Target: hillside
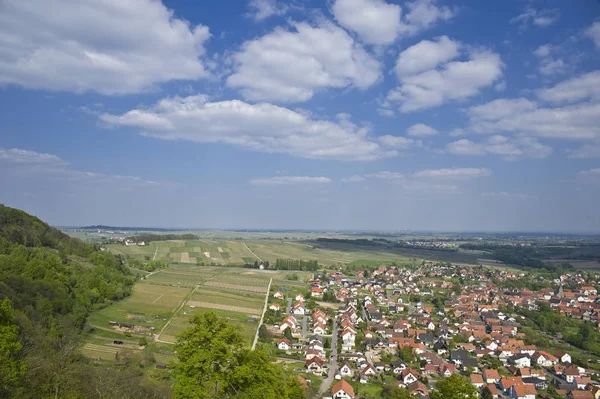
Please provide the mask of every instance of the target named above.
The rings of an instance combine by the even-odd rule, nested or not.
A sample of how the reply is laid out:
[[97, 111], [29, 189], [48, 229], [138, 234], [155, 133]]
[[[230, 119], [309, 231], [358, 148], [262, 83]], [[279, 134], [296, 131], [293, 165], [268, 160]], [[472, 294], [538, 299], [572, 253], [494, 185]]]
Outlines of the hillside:
[[71, 238], [66, 234], [55, 228], [51, 227], [38, 218], [18, 209], [8, 207], [0, 204], [0, 245], [17, 244], [21, 244], [27, 247], [45, 247], [59, 250], [63, 250], [69, 253], [84, 256], [89, 256], [94, 250], [93, 246], [88, 245], [77, 239]]
[[[114, 371], [96, 369], [78, 354], [80, 337], [86, 327], [86, 321], [90, 312], [130, 295], [135, 279], [122, 263], [120, 258], [97, 249], [76, 239], [71, 238], [37, 218], [17, 209], [0, 206], [0, 397], [68, 397], [73, 398], [94, 397], [94, 387], [99, 387], [102, 379]], [[165, 397], [164, 394], [139, 396], [142, 391], [151, 393], [156, 391], [134, 375], [127, 377], [128, 385], [107, 396], [112, 397]], [[116, 374], [108, 377], [116, 381], [124, 377]]]

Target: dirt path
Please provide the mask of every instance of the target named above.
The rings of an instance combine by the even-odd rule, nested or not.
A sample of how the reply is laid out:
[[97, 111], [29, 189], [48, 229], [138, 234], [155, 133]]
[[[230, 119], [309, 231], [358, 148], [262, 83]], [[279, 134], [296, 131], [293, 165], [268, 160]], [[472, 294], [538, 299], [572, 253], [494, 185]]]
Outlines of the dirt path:
[[159, 247], [157, 246], [156, 245], [156, 249], [152, 260], [154, 261], [156, 258]]
[[271, 278], [267, 289], [263, 311], [261, 315], [261, 318], [259, 322], [255, 336], [255, 338], [251, 349], [254, 350], [258, 341], [260, 328], [263, 323], [264, 315], [267, 309], [267, 305], [269, 297], [270, 290], [271, 284], [273, 279]]
[[170, 326], [177, 315], [186, 304], [187, 302], [192, 296], [195, 292], [200, 286], [201, 285], [196, 285], [192, 291], [187, 295], [181, 303], [179, 307], [174, 311], [171, 317], [163, 327], [158, 334], [155, 334], [154, 339], [155, 341], [160, 342], [164, 342], [159, 339], [166, 329]]
[[244, 241], [244, 244], [247, 250], [256, 258], [261, 262], [262, 262], [262, 259], [255, 254], [248, 246]]

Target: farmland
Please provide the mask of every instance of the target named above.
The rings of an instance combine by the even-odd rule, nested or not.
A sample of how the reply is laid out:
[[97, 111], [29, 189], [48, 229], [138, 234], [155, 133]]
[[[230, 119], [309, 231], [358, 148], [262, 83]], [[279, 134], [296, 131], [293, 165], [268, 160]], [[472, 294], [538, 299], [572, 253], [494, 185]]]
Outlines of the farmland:
[[412, 258], [477, 264], [477, 255], [469, 252], [448, 252], [418, 249], [409, 249], [373, 248], [351, 245], [324, 243], [319, 243], [311, 241], [263, 240], [217, 240], [192, 240], [190, 241], [156, 241], [142, 247], [111, 244], [107, 246], [110, 251], [128, 258], [142, 261], [159, 260], [176, 263], [210, 265], [219, 265], [253, 263], [258, 260], [273, 263], [279, 258], [293, 259], [316, 260], [319, 264], [327, 266], [349, 264], [355, 262], [399, 262]]
[[[135, 352], [143, 350], [139, 343], [142, 336], [148, 341], [156, 359], [167, 362], [175, 358], [169, 350], [170, 344], [174, 343], [177, 335], [187, 328], [194, 315], [214, 310], [217, 315], [228, 318], [239, 330], [250, 347], [256, 331], [264, 303], [267, 287], [271, 279], [280, 287], [287, 287], [292, 291], [304, 286], [303, 281], [310, 275], [302, 272], [266, 271], [235, 268], [175, 264], [166, 269], [149, 274], [137, 283], [131, 296], [110, 306], [95, 312], [88, 318], [93, 331], [87, 337], [81, 349], [82, 353], [90, 358], [113, 359], [118, 351], [127, 350]], [[294, 273], [302, 281], [292, 281], [288, 279]], [[123, 343], [115, 344], [115, 340]]]

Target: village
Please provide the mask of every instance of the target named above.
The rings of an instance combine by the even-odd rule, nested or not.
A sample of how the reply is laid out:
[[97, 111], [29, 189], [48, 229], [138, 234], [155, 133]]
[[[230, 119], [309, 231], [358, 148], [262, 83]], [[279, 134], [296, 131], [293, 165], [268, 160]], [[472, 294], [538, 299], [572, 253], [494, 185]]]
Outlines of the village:
[[561, 333], [553, 334], [533, 329], [526, 312], [549, 312], [586, 327], [593, 325], [591, 339], [597, 339], [600, 304], [596, 274], [581, 272], [570, 272], [553, 279], [524, 272], [477, 268], [459, 265], [424, 263], [418, 268], [392, 266], [360, 270], [352, 275], [334, 271], [317, 274], [309, 282], [306, 292], [272, 291], [267, 320], [268, 336], [279, 357], [299, 359], [304, 367], [295, 369], [302, 384], [312, 389], [315, 397], [342, 399], [384, 397], [388, 387], [400, 387], [416, 398], [429, 398], [437, 382], [453, 375], [464, 376], [480, 393], [482, 398], [536, 399], [543, 398], [600, 399], [600, 363], [595, 354], [565, 342]]

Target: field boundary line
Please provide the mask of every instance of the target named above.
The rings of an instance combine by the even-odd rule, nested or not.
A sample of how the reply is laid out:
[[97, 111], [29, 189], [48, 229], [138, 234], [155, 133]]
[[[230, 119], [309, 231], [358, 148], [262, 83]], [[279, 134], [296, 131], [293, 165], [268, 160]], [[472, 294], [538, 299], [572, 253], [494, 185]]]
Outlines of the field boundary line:
[[164, 293], [162, 294], [152, 302], [154, 304], [164, 296]]
[[164, 332], [172, 323], [179, 312], [186, 304], [189, 299], [190, 299], [195, 292], [200, 286], [201, 285], [196, 285], [192, 291], [186, 296], [180, 305], [173, 313], [171, 317], [163, 327], [157, 335], [155, 335], [155, 339], [154, 340], [158, 342], [164, 342], [160, 340], [160, 337]]
[[256, 255], [249, 247], [245, 241], [244, 244], [247, 250], [256, 258], [261, 262], [263, 262], [261, 258]]
[[259, 322], [254, 340], [253, 344], [251, 349], [254, 350], [256, 346], [259, 336], [260, 327], [261, 327], [263, 323], [264, 315], [266, 313], [270, 290], [273, 279], [274, 278], [271, 278], [268, 286], [265, 298], [265, 302], [262, 314], [261, 313], [261, 318]]
[[159, 248], [157, 245], [156, 248], [153, 258], [153, 262], [156, 258], [156, 256]]

